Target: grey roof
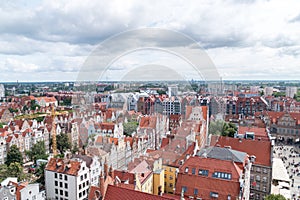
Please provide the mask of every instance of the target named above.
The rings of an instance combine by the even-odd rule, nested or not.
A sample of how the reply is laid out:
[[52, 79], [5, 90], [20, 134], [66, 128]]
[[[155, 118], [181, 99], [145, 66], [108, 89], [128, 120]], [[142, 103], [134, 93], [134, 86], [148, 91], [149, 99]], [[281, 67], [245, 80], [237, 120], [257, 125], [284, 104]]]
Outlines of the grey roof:
[[210, 147], [202, 149], [197, 153], [198, 156], [205, 157], [205, 153], [206, 155], [206, 157], [211, 158], [223, 160], [230, 160], [236, 162], [243, 163], [247, 154], [244, 152], [233, 150], [229, 148], [213, 147], [215, 146], [211, 147]]
[[92, 163], [93, 159], [93, 158], [89, 156], [85, 155], [81, 155], [75, 154], [71, 156], [73, 157], [71, 158], [77, 158], [81, 159], [86, 162], [86, 165], [89, 169]]

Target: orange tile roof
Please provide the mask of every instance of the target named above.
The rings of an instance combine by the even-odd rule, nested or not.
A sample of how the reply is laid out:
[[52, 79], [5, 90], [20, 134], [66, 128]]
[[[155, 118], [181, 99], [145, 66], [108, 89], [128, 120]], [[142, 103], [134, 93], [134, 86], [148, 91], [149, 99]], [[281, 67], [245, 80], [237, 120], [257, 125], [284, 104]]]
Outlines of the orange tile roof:
[[139, 124], [140, 128], [154, 128], [152, 129], [156, 128], [156, 117], [154, 116], [143, 116], [142, 118], [141, 116], [140, 122]]
[[166, 197], [160, 196], [142, 192], [126, 188], [109, 185], [106, 192], [104, 199], [105, 200], [121, 200], [119, 199], [126, 200], [143, 200], [141, 199], [148, 200], [169, 200], [173, 199], [174, 200], [176, 198]]
[[88, 200], [94, 200], [101, 199], [99, 198], [103, 195], [101, 195], [101, 191], [100, 187], [92, 186], [91, 186], [89, 191]]
[[267, 132], [265, 128], [253, 127], [251, 127], [239, 126], [238, 131], [239, 134], [245, 134], [247, 132], [254, 132], [255, 136], [255, 139], [261, 138], [261, 139], [269, 141], [270, 140], [267, 134]]
[[220, 144], [220, 147], [231, 146], [232, 149], [240, 151], [245, 152], [250, 156], [252, 155], [256, 156], [256, 160], [255, 160], [254, 164], [257, 164], [267, 166], [271, 166], [271, 142], [269, 141], [265, 141], [261, 140], [261, 141], [256, 140], [242, 139], [227, 137], [221, 136], [217, 138], [216, 146]]
[[64, 162], [64, 159], [58, 158], [51, 158], [46, 167], [45, 170], [51, 171], [64, 174], [75, 176], [77, 176], [81, 166], [81, 162], [72, 160], [67, 161], [69, 162]]

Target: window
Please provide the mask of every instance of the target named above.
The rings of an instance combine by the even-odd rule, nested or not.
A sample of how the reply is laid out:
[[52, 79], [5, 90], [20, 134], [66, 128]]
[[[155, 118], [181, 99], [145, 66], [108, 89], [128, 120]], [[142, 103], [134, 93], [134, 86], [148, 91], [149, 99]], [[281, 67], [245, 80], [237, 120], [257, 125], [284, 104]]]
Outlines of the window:
[[256, 194], [256, 199], [259, 200], [260, 199], [260, 195], [258, 194]]
[[81, 184], [79, 184], [79, 190], [81, 190]]
[[84, 178], [87, 179], [87, 174], [86, 175], [85, 173]]
[[264, 168], [263, 171], [264, 174], [267, 174], [268, 172], [266, 168]]
[[260, 190], [260, 185], [258, 183], [256, 186], [256, 190]]
[[195, 168], [192, 168], [192, 173], [194, 176], [196, 169]]
[[188, 167], [185, 168], [185, 173], [188, 173]]
[[265, 182], [267, 182], [267, 177], [263, 177], [262, 181]]
[[264, 185], [262, 190], [265, 192], [267, 191], [265, 190], [267, 190], [265, 185]]
[[182, 190], [185, 194], [187, 191], [187, 187], [186, 186], [182, 186]]
[[219, 178], [224, 179], [231, 180], [231, 174], [230, 173], [218, 172], [214, 172], [212, 176], [214, 178]]
[[199, 169], [198, 174], [198, 175], [207, 176], [208, 176], [208, 170]]
[[210, 192], [210, 196], [213, 198], [218, 198], [218, 193], [214, 192]]
[[61, 181], [59, 185], [60, 185], [60, 189], [61, 188], [63, 187], [63, 183]]
[[81, 182], [83, 179], [83, 175], [81, 175], [80, 178]]
[[261, 171], [260, 167], [256, 167], [256, 172], [260, 172]]
[[63, 190], [60, 190], [60, 195], [63, 195]]
[[171, 183], [170, 182], [169, 187], [173, 187], [173, 184]]
[[260, 176], [258, 174], [256, 177], [256, 181], [260, 181]]
[[67, 175], [65, 175], [64, 178], [65, 181], [69, 180], [68, 179]]
[[62, 174], [59, 174], [59, 179], [62, 179]]
[[65, 191], [65, 197], [68, 197], [68, 191]]
[[198, 189], [195, 188], [194, 191], [194, 195], [198, 195]]
[[57, 173], [55, 173], [55, 178], [57, 178]]
[[228, 195], [227, 198], [227, 200], [231, 200], [231, 195]]
[[169, 177], [169, 180], [173, 180], [173, 178], [171, 174]]
[[68, 184], [66, 183], [64, 184], [66, 189], [68, 189]]
[[58, 186], [58, 181], [55, 181], [55, 186]]
[[58, 189], [55, 189], [55, 194], [58, 194]]
[[79, 196], [80, 199], [82, 197], [82, 193], [80, 191]]

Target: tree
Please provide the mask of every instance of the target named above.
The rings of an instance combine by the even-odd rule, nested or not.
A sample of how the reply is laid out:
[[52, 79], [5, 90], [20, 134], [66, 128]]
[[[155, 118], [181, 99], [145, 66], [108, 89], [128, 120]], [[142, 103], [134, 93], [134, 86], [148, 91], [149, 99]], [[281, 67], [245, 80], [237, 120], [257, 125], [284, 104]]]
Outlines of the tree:
[[30, 106], [31, 104], [30, 109], [32, 110], [36, 110], [37, 107], [39, 110], [40, 106], [34, 101], [36, 100], [31, 100]]
[[225, 122], [220, 120], [216, 120], [218, 121], [211, 121], [209, 125], [209, 134], [216, 135], [221, 135], [223, 128]]
[[41, 164], [37, 169], [36, 174], [35, 174], [38, 178], [36, 181], [44, 186], [45, 184], [45, 172], [44, 174], [45, 168], [47, 163], [41, 163]]
[[59, 135], [57, 135], [57, 146], [58, 150], [62, 153], [66, 150], [71, 148], [71, 144], [70, 142], [67, 134], [63, 134], [63, 133]]
[[43, 159], [47, 160], [48, 158], [48, 154], [47, 156], [46, 151], [44, 141], [40, 141], [33, 145], [33, 146], [30, 151], [28, 151], [27, 150], [26, 155], [28, 155], [30, 159], [31, 160], [35, 162], [39, 159]]
[[72, 154], [74, 154], [79, 151], [78, 145], [76, 141], [74, 145], [72, 145], [72, 151], [71, 149]]
[[271, 195], [267, 195], [265, 198], [265, 200], [286, 200], [286, 198], [282, 195], [278, 194], [274, 195], [276, 194], [269, 194]]
[[12, 163], [16, 162], [22, 164], [23, 164], [23, 159], [22, 155], [20, 151], [16, 145], [12, 145], [9, 150], [7, 154], [7, 159], [5, 163], [8, 166]]
[[127, 136], [131, 136], [133, 132], [135, 132], [138, 126], [138, 122], [132, 121], [130, 122], [124, 123], [123, 126], [124, 134]]
[[0, 182], [1, 182], [7, 178], [8, 176], [8, 170], [7, 165], [3, 164], [1, 164], [0, 167]]
[[8, 172], [9, 176], [13, 177], [17, 177], [19, 181], [25, 179], [26, 175], [24, 174], [22, 165], [20, 163], [16, 162], [12, 162], [8, 167]]
[[234, 137], [234, 135], [237, 131], [237, 127], [232, 123], [231, 122], [229, 123], [224, 123], [223, 126], [222, 132], [222, 136]]

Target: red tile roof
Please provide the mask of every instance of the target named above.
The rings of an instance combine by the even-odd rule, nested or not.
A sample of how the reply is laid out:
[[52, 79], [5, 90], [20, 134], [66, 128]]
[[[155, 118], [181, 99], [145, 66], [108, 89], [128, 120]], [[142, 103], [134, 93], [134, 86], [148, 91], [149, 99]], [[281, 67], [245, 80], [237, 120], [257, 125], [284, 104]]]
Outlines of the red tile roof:
[[238, 132], [239, 134], [243, 134], [243, 135], [247, 132], [254, 132], [255, 138], [255, 139], [259, 139], [259, 138], [263, 140], [269, 141], [270, 140], [267, 134], [267, 132], [265, 128], [253, 127], [251, 127], [239, 126]]
[[261, 140], [261, 141], [256, 140], [242, 139], [227, 137], [221, 136], [217, 139], [216, 146], [220, 144], [220, 147], [230, 146], [232, 149], [240, 151], [245, 152], [250, 156], [252, 155], [256, 156], [256, 158], [254, 164], [257, 164], [267, 166], [271, 166], [271, 142], [269, 141], [265, 141]]
[[92, 186], [91, 186], [89, 191], [88, 200], [96, 200], [101, 199], [99, 198], [103, 195], [101, 195], [101, 191], [100, 187]]
[[77, 176], [81, 166], [81, 162], [76, 161], [72, 160], [67, 161], [69, 162], [64, 162], [64, 159], [58, 158], [51, 158], [46, 167], [45, 170], [49, 171], [53, 171], [54, 172], [66, 174], [74, 176]]
[[[184, 196], [194, 196], [194, 188], [198, 188], [198, 193], [197, 197], [204, 199], [211, 199], [210, 194], [212, 192], [218, 193], [219, 199], [227, 199], [227, 197], [230, 193], [232, 199], [236, 199], [239, 195], [240, 186], [239, 182], [239, 178], [242, 171], [234, 162], [230, 161], [199, 157], [191, 157], [180, 167], [176, 185], [176, 190], [175, 194], [180, 194], [183, 186], [187, 187], [187, 191]], [[232, 176], [231, 180], [217, 178], [213, 178], [212, 175], [215, 172], [219, 172], [230, 173]], [[208, 176], [198, 176], [198, 169], [208, 170]], [[192, 174], [192, 168], [195, 168], [195, 175]], [[188, 168], [188, 173], [184, 173], [187, 166]]]
[[169, 197], [165, 197], [151, 194], [138, 191], [129, 189], [127, 188], [119, 187], [111, 185], [109, 185], [106, 192], [104, 199], [105, 200], [147, 200], [168, 200], [172, 199], [174, 200], [176, 198]]
[[117, 176], [123, 184], [124, 182], [128, 181], [128, 184], [134, 184], [135, 177], [134, 173], [130, 173], [126, 171], [122, 171], [114, 170], [114, 178], [113, 176], [114, 180]]
[[154, 128], [152, 129], [156, 128], [156, 117], [154, 116], [143, 116], [142, 118], [141, 116], [140, 122], [139, 124], [140, 128]]

